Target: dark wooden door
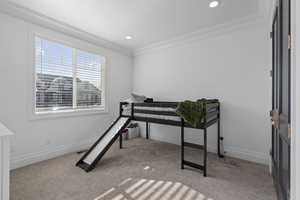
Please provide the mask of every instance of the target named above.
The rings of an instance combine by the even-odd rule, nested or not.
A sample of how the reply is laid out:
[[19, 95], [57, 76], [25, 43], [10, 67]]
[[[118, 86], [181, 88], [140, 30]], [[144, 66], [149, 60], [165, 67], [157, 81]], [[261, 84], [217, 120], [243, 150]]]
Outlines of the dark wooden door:
[[273, 68], [272, 72], [273, 82], [273, 96], [272, 94], [273, 109], [271, 113], [272, 121], [272, 147], [273, 169], [273, 176], [277, 191], [279, 200], [290, 200], [290, 132], [291, 134], [290, 125], [290, 65], [291, 67], [290, 52], [290, 0], [278, 0], [277, 5], [276, 12], [274, 16], [272, 36], [273, 46]]

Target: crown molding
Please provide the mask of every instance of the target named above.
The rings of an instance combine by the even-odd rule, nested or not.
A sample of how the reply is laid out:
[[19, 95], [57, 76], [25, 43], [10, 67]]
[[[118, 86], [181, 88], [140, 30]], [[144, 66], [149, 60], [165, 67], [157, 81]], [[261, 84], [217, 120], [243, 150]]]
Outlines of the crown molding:
[[215, 37], [221, 34], [229, 33], [247, 25], [259, 22], [266, 21], [270, 21], [271, 18], [272, 20], [273, 10], [275, 0], [258, 1], [258, 11], [254, 14], [246, 17], [222, 24], [207, 28], [203, 28], [194, 32], [189, 33], [167, 40], [151, 44], [144, 47], [133, 50], [107, 40], [87, 32], [51, 18], [27, 8], [23, 7], [11, 2], [5, 0], [0, 2], [0, 12], [4, 13], [13, 17], [15, 17], [28, 22], [66, 34], [78, 39], [86, 41], [95, 45], [109, 49], [120, 53], [127, 56], [137, 56], [153, 50], [166, 48], [185, 43], [191, 41], [213, 37]]
[[255, 13], [257, 14], [253, 15], [238, 20], [234, 20], [228, 23], [223, 24], [214, 26], [209, 28], [200, 29], [200, 30], [167, 40], [149, 45], [145, 47], [137, 49], [134, 52], [134, 56], [137, 56], [148, 53], [158, 50], [175, 47], [178, 46], [185, 45], [192, 42], [197, 40], [201, 40], [215, 37], [233, 32], [243, 28], [246, 28], [252, 25], [266, 24], [267, 22], [265, 16], [260, 15], [260, 13]]
[[133, 54], [132, 50], [97, 36], [77, 28], [44, 15], [27, 8], [17, 5], [14, 3], [5, 0], [0, 2], [0, 12], [1, 12], [10, 16], [15, 17], [28, 22], [50, 29], [54, 30], [78, 39], [91, 43], [95, 45], [109, 49], [120, 53], [127, 56], [132, 56]]
[[229, 33], [245, 27], [249, 25], [258, 24], [262, 23], [267, 24], [272, 17], [273, 13], [273, 7], [275, 0], [259, 0], [257, 7], [257, 12], [252, 15], [246, 16], [246, 17], [230, 21], [223, 24], [216, 25], [208, 28], [203, 28], [198, 30], [194, 32], [189, 33], [167, 40], [151, 44], [141, 48], [134, 50], [134, 56], [136, 56], [151, 52], [152, 51], [160, 49], [169, 48], [180, 45], [197, 40], [205, 39], [218, 36], [219, 35]]

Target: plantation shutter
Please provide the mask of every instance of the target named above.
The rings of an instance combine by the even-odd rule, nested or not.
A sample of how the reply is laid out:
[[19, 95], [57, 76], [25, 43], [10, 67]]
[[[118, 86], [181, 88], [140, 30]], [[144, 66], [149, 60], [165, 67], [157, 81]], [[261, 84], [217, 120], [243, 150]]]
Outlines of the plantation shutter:
[[45, 111], [67, 110], [72, 109], [81, 109], [100, 106], [103, 104], [102, 95], [102, 82], [101, 57], [97, 55], [86, 52], [60, 44], [38, 38], [36, 38], [35, 48], [36, 52], [35, 58], [36, 84], [36, 112]]

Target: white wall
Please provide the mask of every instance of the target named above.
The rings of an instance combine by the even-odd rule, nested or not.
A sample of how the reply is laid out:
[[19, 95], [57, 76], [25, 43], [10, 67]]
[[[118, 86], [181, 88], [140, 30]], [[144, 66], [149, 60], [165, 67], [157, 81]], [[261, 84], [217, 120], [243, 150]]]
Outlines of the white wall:
[[109, 112], [105, 114], [88, 115], [73, 117], [36, 120], [30, 120], [30, 114], [27, 107], [30, 103], [27, 99], [28, 94], [32, 88], [28, 78], [28, 70], [31, 68], [28, 55], [29, 47], [28, 37], [31, 25], [30, 23], [0, 13], [0, 24], [1, 28], [0, 35], [0, 115], [0, 120], [16, 134], [12, 138], [12, 166], [17, 167], [71, 151], [75, 151], [87, 146], [94, 142], [94, 138], [99, 136], [109, 125], [118, 113], [118, 103], [120, 100], [128, 97], [132, 89], [132, 58], [111, 50], [99, 47], [93, 47], [95, 45], [87, 44], [91, 47], [99, 49], [107, 59], [107, 79], [108, 99]]
[[[247, 25], [209, 37], [189, 39], [173, 44], [168, 44], [164, 47], [145, 50], [137, 54], [134, 61], [134, 72], [133, 91], [142, 94], [152, 97], [156, 100], [163, 100], [178, 101], [188, 99], [194, 100], [201, 98], [219, 98], [221, 102], [221, 130], [225, 138], [224, 145], [228, 155], [263, 163], [268, 163], [271, 134], [270, 123], [267, 112], [271, 109], [271, 80], [269, 73], [271, 66], [271, 41], [268, 37], [269, 33], [267, 24], [260, 22]], [[155, 125], [151, 125], [151, 138], [179, 144], [180, 134], [179, 128]], [[210, 152], [216, 150], [217, 128], [214, 126], [208, 129], [208, 143]], [[198, 134], [201, 130], [188, 130], [188, 139], [199, 142], [203, 134]]]
[[300, 35], [300, 2], [297, 0], [291, 0], [292, 24], [291, 26], [292, 30], [292, 70], [291, 74], [292, 80], [292, 106], [291, 110], [292, 112], [292, 131], [291, 154], [291, 200], [295, 200], [300, 199], [300, 156], [299, 158], [300, 150], [300, 136], [299, 132], [300, 126], [300, 89], [299, 91], [300, 81], [300, 39], [296, 37]]

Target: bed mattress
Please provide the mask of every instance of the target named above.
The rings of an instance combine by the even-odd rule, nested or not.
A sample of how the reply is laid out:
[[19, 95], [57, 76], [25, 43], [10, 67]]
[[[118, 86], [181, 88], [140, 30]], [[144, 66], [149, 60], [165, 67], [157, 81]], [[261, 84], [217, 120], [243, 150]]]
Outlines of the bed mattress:
[[[134, 113], [134, 116], [137, 117], [143, 117], [157, 119], [171, 120], [176, 121], [181, 121], [181, 118], [178, 116], [159, 115], [152, 114], [138, 113]], [[160, 111], [165, 111], [174, 112], [174, 114], [176, 110], [175, 108], [167, 107], [152, 107], [138, 106], [133, 107], [136, 109], [143, 110]], [[130, 116], [131, 114], [131, 106], [129, 105], [124, 105], [123, 108], [123, 115], [127, 115]]]

